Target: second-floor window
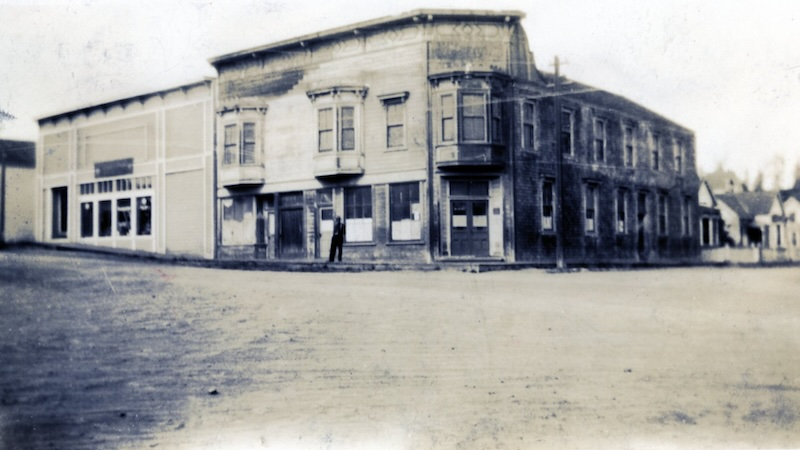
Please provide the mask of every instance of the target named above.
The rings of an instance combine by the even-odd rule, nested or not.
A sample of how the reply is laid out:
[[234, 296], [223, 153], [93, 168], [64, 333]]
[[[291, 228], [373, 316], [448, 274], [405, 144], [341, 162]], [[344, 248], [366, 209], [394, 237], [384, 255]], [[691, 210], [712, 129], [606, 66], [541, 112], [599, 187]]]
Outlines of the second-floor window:
[[522, 110], [522, 147], [529, 150], [534, 150], [535, 126], [535, 107], [533, 102], [524, 102]]
[[318, 151], [323, 152], [338, 150], [343, 151], [354, 150], [356, 146], [355, 108], [352, 106], [340, 106], [338, 107], [326, 107], [318, 110]]
[[503, 134], [503, 115], [502, 102], [499, 98], [491, 97], [485, 92], [453, 92], [440, 95], [440, 143], [473, 143], [502, 142]]
[[681, 174], [683, 173], [684, 155], [684, 146], [682, 140], [677, 140], [675, 147], [675, 169], [677, 173]]
[[560, 144], [562, 153], [566, 155], [573, 155], [574, 153], [573, 147], [574, 135], [574, 112], [568, 109], [562, 109], [560, 119]]
[[399, 92], [397, 93], [379, 95], [378, 98], [381, 102], [385, 111], [386, 139], [386, 149], [391, 150], [396, 150], [406, 148], [406, 135], [407, 131], [406, 120], [407, 111], [406, 102], [409, 92]]
[[624, 164], [626, 167], [630, 167], [634, 166], [634, 148], [635, 144], [634, 135], [634, 129], [630, 126], [626, 126], [624, 129]]
[[257, 127], [255, 122], [242, 122], [238, 123], [224, 125], [223, 159], [223, 165], [242, 165], [255, 164], [257, 161], [256, 155], [257, 143]]
[[606, 146], [606, 131], [605, 122], [602, 120], [596, 119], [593, 124], [594, 138], [594, 161], [601, 162], [605, 160]]
[[485, 96], [482, 94], [465, 94], [462, 95], [461, 121], [462, 119], [462, 139], [465, 141], [479, 141], [481, 142], [486, 140], [486, 111]]
[[660, 165], [661, 147], [661, 142], [662, 138], [658, 135], [653, 135], [653, 146], [651, 156], [651, 166], [653, 170], [659, 170]]

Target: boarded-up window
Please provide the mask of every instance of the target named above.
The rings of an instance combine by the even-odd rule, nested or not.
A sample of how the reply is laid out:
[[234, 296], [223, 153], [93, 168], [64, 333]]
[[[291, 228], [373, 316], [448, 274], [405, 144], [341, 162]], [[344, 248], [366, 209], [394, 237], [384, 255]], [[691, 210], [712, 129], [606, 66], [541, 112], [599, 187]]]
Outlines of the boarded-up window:
[[222, 224], [222, 245], [246, 245], [255, 244], [255, 238], [256, 220], [254, 210], [254, 201], [253, 197], [235, 197], [222, 200], [223, 219]]

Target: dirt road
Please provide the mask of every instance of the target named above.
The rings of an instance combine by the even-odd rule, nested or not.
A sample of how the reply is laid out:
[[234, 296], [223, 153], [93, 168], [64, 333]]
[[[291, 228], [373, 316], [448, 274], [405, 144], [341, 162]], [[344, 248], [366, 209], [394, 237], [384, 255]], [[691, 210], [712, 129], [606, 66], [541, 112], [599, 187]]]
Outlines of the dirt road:
[[454, 272], [292, 273], [224, 271], [38, 250], [0, 252], [0, 447], [4, 449], [409, 449], [800, 448], [800, 269], [688, 269], [550, 274], [535, 270], [478, 274]]

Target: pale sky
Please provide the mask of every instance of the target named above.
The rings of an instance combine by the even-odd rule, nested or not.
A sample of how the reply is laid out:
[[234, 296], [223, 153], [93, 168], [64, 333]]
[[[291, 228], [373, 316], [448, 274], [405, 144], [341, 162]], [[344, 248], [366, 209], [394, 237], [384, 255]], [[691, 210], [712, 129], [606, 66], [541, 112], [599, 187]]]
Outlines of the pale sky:
[[215, 56], [349, 24], [424, 8], [516, 10], [527, 14], [523, 24], [539, 69], [551, 72], [554, 55], [565, 61], [561, 73], [570, 78], [625, 97], [695, 131], [698, 169], [710, 172], [720, 165], [752, 180], [759, 169], [765, 172], [766, 188], [771, 188], [778, 173], [784, 186], [789, 184], [800, 161], [800, 0], [651, 0], [491, 0], [396, 0], [388, 3], [375, 0], [104, 0], [0, 0], [0, 109], [17, 119], [0, 123], [0, 138], [36, 140], [38, 131], [36, 118], [196, 81], [216, 74], [208, 59]]

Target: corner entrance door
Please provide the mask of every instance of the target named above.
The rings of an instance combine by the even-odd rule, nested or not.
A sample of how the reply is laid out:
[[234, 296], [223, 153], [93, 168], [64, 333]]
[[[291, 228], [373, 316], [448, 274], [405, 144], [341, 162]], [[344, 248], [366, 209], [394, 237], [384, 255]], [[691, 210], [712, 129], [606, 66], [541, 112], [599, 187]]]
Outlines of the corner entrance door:
[[318, 210], [318, 247], [319, 251], [318, 258], [328, 258], [330, 250], [331, 239], [333, 232], [333, 225], [334, 219], [332, 207], [320, 207]]
[[451, 244], [453, 256], [489, 256], [488, 208], [488, 200], [452, 200], [451, 205]]

